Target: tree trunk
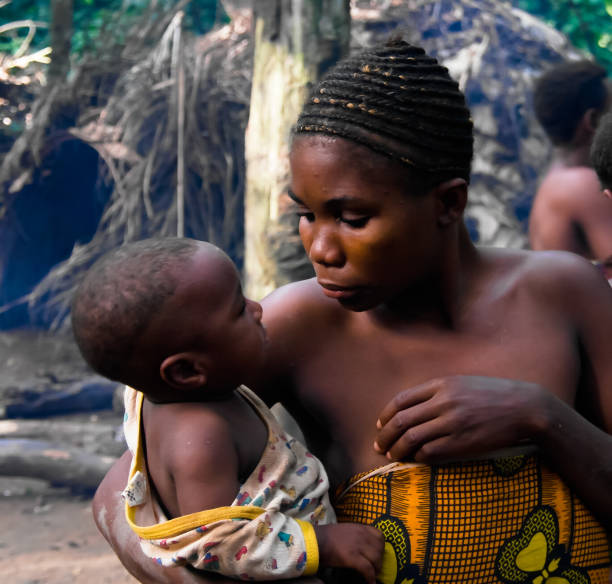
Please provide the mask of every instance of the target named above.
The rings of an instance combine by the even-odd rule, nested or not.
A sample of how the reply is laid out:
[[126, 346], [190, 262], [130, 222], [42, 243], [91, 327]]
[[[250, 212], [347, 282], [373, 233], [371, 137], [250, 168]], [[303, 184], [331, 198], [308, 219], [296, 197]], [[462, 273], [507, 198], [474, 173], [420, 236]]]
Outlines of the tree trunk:
[[70, 68], [70, 57], [71, 39], [73, 31], [73, 0], [52, 0], [51, 5], [52, 12], [51, 23], [51, 42], [52, 52], [48, 75], [50, 84], [60, 83], [65, 81]]
[[[309, 85], [348, 51], [350, 36], [350, 0], [257, 0], [255, 4], [254, 25], [255, 48], [249, 122], [246, 135], [247, 182], [245, 200], [245, 279], [247, 295], [258, 299], [292, 278], [292, 273], [280, 270], [277, 264], [280, 255], [291, 256], [281, 243], [273, 253], [272, 243], [283, 228], [278, 221], [283, 207], [282, 196], [287, 190], [289, 175], [288, 157], [291, 127], [295, 122], [306, 97]], [[294, 237], [294, 245], [300, 245]]]

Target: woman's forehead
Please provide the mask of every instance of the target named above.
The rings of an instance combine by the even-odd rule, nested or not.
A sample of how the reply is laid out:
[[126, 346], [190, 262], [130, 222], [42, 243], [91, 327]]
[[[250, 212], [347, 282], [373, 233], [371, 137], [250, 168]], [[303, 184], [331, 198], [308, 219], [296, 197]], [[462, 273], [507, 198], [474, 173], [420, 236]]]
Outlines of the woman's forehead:
[[362, 145], [343, 138], [320, 135], [301, 136], [294, 144], [291, 157], [292, 185], [297, 188], [297, 183], [316, 178], [338, 184], [357, 181], [364, 185], [369, 184], [380, 186], [382, 184], [396, 188], [404, 187], [413, 181], [413, 172], [405, 164], [378, 153]]

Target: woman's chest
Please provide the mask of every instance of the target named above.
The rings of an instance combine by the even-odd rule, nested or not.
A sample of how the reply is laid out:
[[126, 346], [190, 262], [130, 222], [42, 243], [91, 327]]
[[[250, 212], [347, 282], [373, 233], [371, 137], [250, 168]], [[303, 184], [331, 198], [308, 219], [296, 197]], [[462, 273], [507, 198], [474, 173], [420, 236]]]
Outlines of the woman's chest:
[[[304, 352], [298, 363], [295, 376], [299, 402], [312, 413], [325, 421], [333, 440], [346, 456], [375, 464], [377, 455], [371, 449], [376, 433], [376, 422], [381, 411], [397, 394], [435, 378], [462, 375], [506, 378], [537, 383], [545, 387], [569, 403], [573, 403], [580, 374], [580, 361], [575, 339], [570, 329], [557, 322], [532, 320], [533, 327], [527, 321], [513, 322], [509, 315], [496, 324], [477, 332], [462, 333], [443, 331], [407, 331], [376, 335], [336, 334], [319, 343], [318, 351]], [[379, 463], [386, 462], [381, 456]]]

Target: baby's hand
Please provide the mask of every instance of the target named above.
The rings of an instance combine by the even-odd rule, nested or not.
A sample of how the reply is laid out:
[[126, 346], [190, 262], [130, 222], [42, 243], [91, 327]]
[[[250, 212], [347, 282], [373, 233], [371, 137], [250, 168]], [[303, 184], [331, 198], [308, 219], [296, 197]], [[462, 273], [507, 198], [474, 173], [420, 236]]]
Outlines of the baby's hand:
[[384, 546], [384, 538], [382, 533], [374, 527], [352, 523], [344, 523], [319, 526], [315, 527], [319, 550], [319, 561], [321, 566], [350, 568], [359, 572], [368, 584], [376, 584], [376, 573], [381, 569]]

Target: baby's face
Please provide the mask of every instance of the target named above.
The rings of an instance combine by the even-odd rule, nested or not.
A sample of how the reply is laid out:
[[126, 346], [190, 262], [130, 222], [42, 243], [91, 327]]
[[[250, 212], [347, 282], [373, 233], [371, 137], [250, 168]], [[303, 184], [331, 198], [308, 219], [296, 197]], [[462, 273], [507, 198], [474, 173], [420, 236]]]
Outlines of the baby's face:
[[232, 390], [238, 385], [251, 383], [263, 365], [266, 343], [266, 332], [261, 322], [262, 308], [258, 303], [244, 297], [238, 273], [234, 265], [224, 253], [214, 249], [204, 247], [195, 254], [191, 263], [183, 272], [173, 299], [174, 310], [181, 327], [189, 333], [186, 337], [191, 345], [187, 350], [200, 351], [205, 354], [209, 364], [208, 387], [217, 390]]

